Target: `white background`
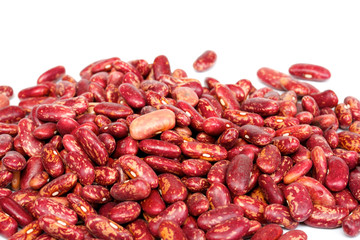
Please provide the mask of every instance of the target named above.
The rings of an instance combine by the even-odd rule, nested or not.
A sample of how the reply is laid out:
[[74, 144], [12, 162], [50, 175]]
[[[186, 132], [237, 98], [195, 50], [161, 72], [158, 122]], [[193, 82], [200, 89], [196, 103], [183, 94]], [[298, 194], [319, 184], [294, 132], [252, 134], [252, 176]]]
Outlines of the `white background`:
[[[286, 73], [290, 65], [301, 62], [318, 64], [327, 67], [332, 73], [331, 79], [322, 83], [313, 83], [321, 90], [334, 89], [341, 102], [345, 96], [351, 95], [360, 98], [359, 90], [360, 20], [359, 7], [356, 1], [312, 1], [301, 1], [65, 1], [0, 1], [0, 85], [11, 85], [15, 90], [15, 95], [22, 88], [35, 85], [39, 75], [48, 69], [61, 64], [66, 67], [67, 73], [79, 80], [79, 71], [88, 64], [96, 60], [116, 56], [126, 61], [141, 58], [151, 62], [157, 55], [164, 54], [169, 58], [172, 69], [179, 68], [186, 70], [189, 76], [201, 80], [208, 76], [214, 77], [225, 83], [233, 83], [242, 78], [250, 79], [258, 89], [263, 86], [257, 79], [256, 72], [260, 67], [267, 66]], [[216, 65], [209, 71], [201, 74], [193, 71], [192, 66], [193, 61], [208, 48], [217, 52], [218, 58]], [[300, 227], [306, 231], [310, 239], [347, 239], [341, 229], [331, 230], [321, 230], [305, 227]], [[11, 104], [18, 104], [15, 96]]]

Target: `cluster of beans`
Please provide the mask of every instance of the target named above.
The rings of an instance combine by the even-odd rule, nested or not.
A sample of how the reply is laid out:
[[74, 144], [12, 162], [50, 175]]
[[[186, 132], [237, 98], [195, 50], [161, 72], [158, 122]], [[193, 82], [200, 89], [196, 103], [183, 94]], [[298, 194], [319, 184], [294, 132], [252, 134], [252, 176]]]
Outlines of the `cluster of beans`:
[[[243, 79], [233, 84], [222, 84], [213, 78], [205, 78], [206, 88], [197, 79], [189, 78], [182, 68], [171, 71], [168, 59], [161, 54], [151, 64], [142, 59], [127, 62], [115, 57], [92, 63], [80, 72], [81, 80], [77, 81], [65, 73], [65, 68], [59, 65], [47, 71], [38, 78], [37, 85], [18, 92], [19, 106], [9, 106], [9, 98], [13, 93], [11, 87], [0, 86], [0, 197], [0, 234], [13, 240], [18, 239], [187, 239], [192, 240], [211, 239], [308, 239], [303, 231], [294, 229], [301, 223], [318, 228], [342, 228], [347, 235], [354, 236], [360, 233], [360, 168], [358, 164], [360, 148], [360, 101], [353, 97], [347, 97], [341, 104], [333, 90], [320, 91], [307, 82], [297, 80], [291, 76], [316, 81], [324, 81], [330, 77], [330, 72], [319, 66], [307, 64], [296, 64], [290, 67], [290, 75], [267, 68], [258, 69], [258, 78], [270, 87], [256, 89], [249, 80]], [[195, 71], [204, 71], [210, 68], [216, 60], [216, 53], [207, 51], [194, 62]], [[283, 228], [290, 230], [283, 235]]]

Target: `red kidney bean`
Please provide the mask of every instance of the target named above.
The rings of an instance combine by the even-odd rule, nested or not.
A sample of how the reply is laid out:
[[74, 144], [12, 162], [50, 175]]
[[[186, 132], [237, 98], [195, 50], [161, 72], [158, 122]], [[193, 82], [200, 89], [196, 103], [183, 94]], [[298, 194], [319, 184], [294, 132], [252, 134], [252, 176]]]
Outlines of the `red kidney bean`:
[[156, 80], [158, 80], [160, 76], [160, 75], [164, 74], [171, 75], [170, 65], [168, 60], [166, 56], [162, 55], [158, 55], [154, 60], [153, 65], [154, 76]]
[[300, 223], [294, 221], [291, 216], [288, 207], [285, 206], [280, 204], [271, 204], [267, 206], [266, 207], [264, 213], [264, 219], [269, 223], [274, 223], [284, 227], [286, 229], [290, 229], [288, 230], [295, 229], [299, 224]]
[[32, 97], [41, 97], [48, 96], [49, 92], [49, 87], [43, 84], [39, 84], [39, 85], [34, 86], [23, 89], [20, 92], [19, 90], [18, 97], [20, 99], [24, 99]]
[[173, 221], [178, 224], [181, 225], [183, 224], [188, 214], [188, 210], [186, 204], [182, 201], [178, 201], [170, 205], [158, 215], [150, 220], [148, 225], [150, 230], [151, 234], [157, 237], [158, 235], [158, 231], [161, 223], [166, 220]]
[[6, 107], [10, 105], [10, 101], [8, 97], [1, 93], [0, 94], [0, 108]]
[[278, 225], [274, 224], [268, 224], [259, 229], [252, 237], [251, 239], [254, 240], [275, 240], [279, 239], [283, 232], [282, 228]]
[[256, 162], [257, 165], [262, 172], [269, 174], [273, 173], [279, 166], [281, 162], [281, 154], [277, 147], [273, 145], [266, 145], [261, 151], [258, 155]]
[[346, 208], [349, 209], [350, 213], [352, 211], [359, 205], [357, 201], [348, 189], [344, 189], [344, 190], [337, 192], [333, 193], [335, 200], [337, 206], [341, 206]]
[[78, 220], [76, 213], [76, 212], [60, 203], [57, 202], [47, 197], [41, 197], [36, 199], [31, 208], [32, 208], [32, 213], [38, 218], [45, 215], [52, 215], [67, 221], [68, 222], [72, 224], [76, 224]]
[[173, 203], [177, 201], [184, 201], [186, 198], [188, 194], [187, 190], [185, 186], [178, 177], [172, 174], [168, 173], [163, 173], [158, 176], [159, 182], [159, 190], [162, 197], [165, 202], [169, 204]]
[[343, 221], [342, 224], [342, 228], [345, 234], [352, 237], [357, 236], [360, 232], [360, 207], [356, 207]]
[[95, 214], [89, 216], [88, 217], [85, 222], [85, 225], [90, 232], [95, 236], [98, 238], [105, 239], [120, 239], [129, 240], [133, 239], [133, 237], [129, 231], [120, 225], [113, 221], [103, 216]]
[[178, 145], [179, 145], [184, 142], [184, 140], [182, 136], [173, 130], [166, 130], [160, 135], [160, 139], [163, 141], [166, 141], [173, 144]]
[[295, 117], [293, 116], [295, 116], [297, 112], [297, 108], [296, 104], [290, 101], [278, 101], [279, 107], [279, 112], [277, 113], [281, 116]]
[[36, 200], [37, 197], [38, 199], [38, 191], [37, 191], [30, 189], [20, 189], [8, 196], [11, 198], [15, 201], [21, 206], [26, 208], [27, 204], [28, 204]]
[[343, 129], [347, 129], [351, 124], [353, 120], [352, 117], [351, 111], [348, 106], [343, 103], [341, 103], [336, 106], [335, 111], [336, 116], [339, 122], [339, 127]]
[[357, 152], [355, 151], [350, 151], [338, 148], [333, 150], [335, 156], [337, 156], [341, 158], [345, 161], [349, 168], [349, 170], [350, 170], [354, 169], [357, 165], [359, 160], [359, 156]]
[[283, 179], [286, 174], [291, 168], [293, 166], [293, 162], [292, 158], [291, 158], [287, 156], [282, 156], [281, 158], [281, 162], [278, 168], [274, 172], [274, 173], [270, 175], [272, 179], [273, 179], [275, 183], [279, 183]]
[[138, 142], [135, 140], [130, 136], [128, 136], [116, 142], [116, 147], [114, 152], [112, 155], [112, 157], [116, 158], [121, 156], [124, 155], [130, 154], [131, 155], [136, 155], [138, 151]]
[[43, 146], [41, 156], [42, 163], [44, 167], [44, 168], [49, 174], [51, 176], [55, 178], [63, 174], [65, 169], [62, 158], [61, 157], [58, 151], [55, 147], [54, 145], [48, 143]]
[[277, 114], [279, 110], [279, 106], [278, 102], [275, 101], [270, 99], [262, 98], [252, 98], [244, 101], [241, 105], [241, 110], [245, 111], [250, 112], [256, 113], [264, 117], [266, 116], [275, 115]]
[[51, 197], [60, 196], [64, 194], [70, 190], [74, 187], [78, 179], [77, 175], [73, 173], [67, 173], [65, 174], [60, 176], [54, 179], [40, 189], [39, 194], [40, 196], [47, 197]]
[[295, 92], [298, 96], [304, 96], [309, 94], [310, 92], [309, 88], [301, 82], [295, 80], [291, 78], [289, 78], [283, 77], [285, 78], [280, 78], [280, 83], [283, 88], [284, 89], [289, 91], [291, 90]]
[[158, 234], [161, 239], [166, 239], [170, 238], [178, 240], [187, 240], [185, 234], [179, 225], [173, 221], [165, 220], [160, 223], [158, 231]]
[[314, 205], [312, 214], [310, 216], [304, 223], [309, 226], [313, 227], [330, 229], [340, 227], [342, 223], [345, 218], [349, 213], [349, 210], [345, 208], [337, 206], [335, 206], [329, 207], [331, 206]]
[[2, 159], [2, 163], [4, 167], [8, 170], [13, 172], [15, 171], [19, 171], [23, 170], [26, 166], [26, 159], [19, 153], [15, 151], [8, 151]]
[[244, 210], [244, 214], [248, 219], [255, 220], [260, 222], [264, 222], [264, 215], [265, 207], [268, 205], [258, 200], [246, 195], [242, 195], [240, 196], [235, 196], [233, 200], [234, 204], [235, 204], [239, 206]]
[[33, 176], [30, 181], [29, 184], [31, 188], [37, 190], [41, 188], [46, 184], [49, 182], [50, 177], [48, 173], [44, 171]]
[[1, 211], [0, 212], [0, 236], [3, 236], [7, 238], [11, 237], [12, 235], [16, 233], [18, 229], [18, 225], [15, 219], [14, 219], [5, 213]]
[[310, 125], [305, 124], [302, 124], [298, 125], [287, 127], [282, 128], [278, 130], [276, 130], [276, 136], [292, 136], [297, 138], [300, 142], [304, 141], [310, 137], [312, 133], [312, 130]]
[[126, 137], [128, 134], [128, 126], [123, 122], [114, 122], [100, 128], [100, 132], [103, 133], [107, 133], [111, 135], [115, 138], [118, 139]]
[[6, 134], [8, 134], [12, 136], [16, 136], [18, 132], [18, 126], [15, 124], [4, 123], [0, 122], [0, 133], [1, 135]]
[[[195, 79], [190, 79], [184, 78], [182, 79], [186, 79], [186, 81], [178, 84], [177, 85], [175, 88], [180, 87], [190, 88], [193, 92], [195, 92], [198, 98], [202, 97], [204, 90], [200, 82], [201, 81], [199, 81]], [[191, 95], [193, 95], [192, 92]], [[194, 97], [196, 98], [195, 95]]]
[[55, 123], [47, 122], [49, 123], [45, 123], [39, 126], [35, 129], [34, 129], [33, 133], [34, 137], [40, 140], [43, 140], [48, 139], [52, 137], [57, 133], [56, 130], [57, 130], [56, 125]]
[[37, 220], [30, 223], [13, 235], [9, 238], [9, 240], [26, 239], [38, 239], [38, 235], [39, 237], [42, 232], [42, 229], [41, 229], [38, 221]]
[[323, 185], [320, 182], [313, 178], [305, 176], [299, 178], [296, 182], [303, 184], [306, 188], [309, 193], [311, 198], [314, 205], [333, 206], [335, 205], [335, 199], [329, 190]]
[[325, 130], [324, 134], [323, 134], [330, 147], [333, 149], [337, 147], [338, 146], [339, 138], [337, 133], [336, 130], [332, 129], [327, 129], [329, 130]]
[[187, 102], [192, 106], [194, 107], [198, 104], [199, 98], [198, 96], [192, 88], [186, 87], [176, 87], [171, 93], [173, 99], [177, 101], [181, 101], [180, 100]]
[[91, 82], [94, 82], [99, 84], [102, 88], [105, 88], [107, 84], [108, 77], [108, 73], [106, 72], [98, 72], [94, 74], [89, 78], [90, 83]]
[[65, 73], [65, 68], [62, 66], [57, 66], [48, 70], [39, 76], [38, 80], [37, 78], [37, 83], [40, 84], [44, 82], [48, 82], [55, 81], [61, 78]]
[[294, 239], [301, 240], [307, 240], [307, 235], [304, 231], [300, 230], [291, 230], [287, 232], [282, 235], [279, 239], [280, 240], [296, 240]]
[[124, 83], [119, 86], [119, 90], [121, 95], [125, 100], [128, 105], [133, 108], [141, 108], [145, 106], [145, 99], [141, 93], [134, 85], [128, 83]]
[[210, 183], [215, 183], [213, 182], [221, 183], [225, 183], [226, 174], [228, 166], [230, 162], [227, 160], [221, 160], [212, 165], [212, 166], [209, 170], [208, 175], [207, 173], [207, 178]]
[[0, 88], [0, 94], [2, 94], [9, 98], [13, 96], [13, 90], [11, 86], [3, 85], [1, 85]]
[[104, 166], [98, 166], [100, 167], [95, 167], [95, 182], [100, 185], [105, 186], [113, 185], [118, 179], [119, 177], [119, 172], [115, 169], [110, 167]]
[[151, 155], [155, 155], [163, 157], [172, 158], [176, 158], [180, 156], [181, 152], [180, 148], [176, 145], [164, 141], [153, 139], [146, 139], [139, 142], [139, 149], [144, 152]]
[[313, 205], [310, 195], [307, 190], [305, 186], [304, 186], [300, 183], [295, 182], [286, 186], [283, 190], [284, 196], [286, 200], [289, 207], [290, 214], [293, 219], [298, 222], [302, 222], [306, 220], [311, 214], [312, 213]]
[[13, 193], [12, 192], [10, 189], [4, 188], [0, 188], [0, 198], [4, 197], [8, 197], [9, 196]]
[[289, 73], [294, 76], [301, 79], [316, 81], [324, 81], [330, 78], [331, 76], [330, 71], [324, 67], [312, 64], [300, 63], [292, 65], [289, 69]]
[[216, 183], [212, 183], [208, 188], [206, 192], [206, 196], [209, 201], [210, 207], [212, 210], [221, 206], [226, 206], [230, 204], [231, 203], [231, 199], [230, 192], [226, 186], [224, 184], [214, 182]]
[[360, 152], [360, 134], [354, 132], [344, 131], [343, 132], [339, 132], [338, 137], [339, 135], [339, 144], [338, 146], [344, 149], [352, 151]]
[[336, 94], [331, 90], [327, 90], [322, 92], [312, 94], [309, 96], [312, 96], [318, 104], [319, 108], [330, 107], [330, 108], [335, 107], [338, 103], [338, 99]]
[[280, 83], [280, 78], [287, 77], [289, 78], [290, 76], [272, 69], [265, 67], [258, 69], [257, 74], [258, 78], [264, 83], [278, 90], [283, 90], [283, 89]]
[[349, 179], [349, 189], [353, 196], [359, 201], [360, 197], [360, 168], [358, 167], [357, 167], [352, 171], [350, 172]]
[[118, 204], [111, 209], [109, 213], [109, 218], [119, 224], [124, 224], [130, 222], [134, 220], [140, 215], [141, 211], [141, 207], [139, 203], [132, 201], [125, 201]]
[[99, 165], [105, 165], [108, 160], [108, 155], [107, 151], [105, 147], [97, 136], [90, 130], [86, 128], [82, 127], [75, 132], [75, 134], [77, 139], [82, 147], [91, 159]]
[[226, 149], [222, 147], [217, 145], [204, 143], [196, 142], [184, 142], [184, 143], [180, 145], [181, 150], [183, 154], [191, 158], [197, 158], [206, 160], [211, 161], [216, 161], [226, 159], [227, 155], [227, 153]]
[[16, 202], [12, 199], [8, 197], [3, 197], [0, 202], [0, 206], [3, 212], [4, 212], [10, 216], [14, 219], [15, 219], [19, 226], [23, 227], [29, 224], [33, 221], [33, 217], [22, 207]]
[[246, 193], [249, 189], [248, 189], [250, 181], [250, 176], [253, 164], [253, 163], [252, 159], [251, 159], [245, 155], [239, 155], [235, 157], [234, 157], [229, 164], [226, 174], [226, 182], [231, 192], [237, 195], [241, 195]]
[[263, 193], [266, 200], [271, 204], [273, 203], [273, 204], [277, 203], [279, 204], [283, 204], [284, 200], [284, 196], [282, 192], [279, 187], [278, 187], [274, 181], [269, 175], [263, 174], [259, 176], [258, 183]]
[[192, 192], [205, 192], [210, 186], [210, 184], [206, 178], [196, 177], [183, 177], [181, 180], [189, 191]]
[[153, 170], [146, 162], [136, 156], [129, 155], [126, 155], [122, 156], [117, 160], [119, 163], [124, 172], [131, 178], [140, 178], [144, 180], [150, 184], [151, 188], [156, 188], [158, 185], [158, 179], [155, 172]]
[[196, 193], [189, 195], [186, 201], [186, 202], [188, 209], [190, 215], [194, 216], [198, 216], [203, 213], [207, 211], [209, 209], [210, 205], [209, 206], [209, 201], [204, 194], [200, 193]]
[[144, 180], [137, 178], [129, 180], [128, 180], [122, 183], [116, 183], [111, 187], [110, 192], [111, 196], [115, 199], [120, 201], [124, 201], [128, 200], [131, 201], [135, 201], [142, 200], [149, 196], [151, 189], [150, 185]]
[[217, 56], [215, 52], [211, 50], [207, 50], [197, 58], [193, 64], [193, 67], [196, 71], [201, 72], [205, 71], [211, 68], [214, 64], [216, 60]]
[[326, 158], [324, 152], [320, 146], [315, 146], [311, 152], [311, 159], [313, 162], [313, 177], [317, 180], [322, 184], [324, 183], [326, 176], [328, 167], [328, 163]]
[[25, 117], [26, 112], [23, 109], [23, 108], [16, 106], [8, 106], [6, 107], [0, 108], [0, 122], [3, 123], [13, 123], [17, 122]]
[[228, 220], [235, 217], [243, 217], [244, 213], [243, 209], [240, 207], [234, 204], [229, 204], [229, 205], [216, 208], [203, 213], [198, 217], [197, 222], [199, 228], [204, 230], [207, 231], [215, 226]]
[[289, 170], [285, 175], [283, 181], [285, 184], [289, 184], [295, 181], [301, 177], [306, 175], [309, 172], [313, 165], [313, 163], [310, 159], [306, 159], [297, 163], [291, 168]]
[[240, 105], [236, 98], [235, 93], [234, 95], [230, 88], [225, 85], [219, 83], [214, 86], [216, 96], [218, 100], [224, 109], [231, 109], [240, 110]]
[[102, 186], [98, 185], [85, 185], [81, 190], [80, 194], [82, 198], [83, 198], [90, 203], [105, 203], [110, 201], [111, 199], [110, 193], [108, 189]]
[[325, 184], [328, 189], [335, 192], [343, 190], [347, 185], [348, 184], [349, 176], [349, 169], [345, 161], [340, 158], [335, 156], [332, 156], [328, 158], [328, 169], [327, 174], [325, 178]]
[[41, 154], [42, 146], [43, 148], [43, 143], [35, 138], [32, 133], [34, 131], [35, 127], [35, 123], [31, 120], [27, 118], [25, 118], [20, 120], [18, 124], [19, 130], [19, 135], [22, 148], [27, 155], [31, 157], [37, 155]]
[[208, 161], [200, 159], [187, 159], [182, 162], [182, 171], [185, 175], [190, 176], [202, 176], [206, 175], [212, 166]]
[[262, 126], [264, 125], [264, 121], [262, 117], [258, 114], [249, 112], [236, 110], [226, 109], [223, 114], [223, 117], [229, 120], [235, 124], [242, 126], [243, 125], [249, 124], [257, 126]]
[[52, 104], [43, 104], [37, 107], [36, 116], [39, 120], [47, 122], [57, 122], [62, 118], [64, 117], [75, 118], [76, 114], [70, 107], [60, 105]]
[[133, 112], [131, 108], [127, 106], [121, 104], [115, 103], [109, 103], [103, 102], [105, 103], [100, 103], [95, 106], [94, 109], [95, 113], [104, 115], [110, 118], [111, 119], [116, 119], [125, 117], [129, 115], [133, 114]]
[[[201, 132], [196, 135], [196, 141], [203, 143], [205, 143], [214, 144], [216, 141], [217, 140], [213, 137], [204, 132]], [[190, 141], [195, 141], [194, 139], [190, 138], [183, 138], [183, 142], [185, 141], [189, 142]]]
[[239, 130], [239, 136], [249, 142], [256, 145], [263, 146], [269, 144], [272, 140], [273, 137], [267, 132], [262, 128], [257, 126], [247, 124], [247, 125], [242, 126]]
[[306, 143], [306, 147], [311, 151], [317, 146], [321, 147], [323, 149], [324, 153], [327, 158], [333, 155], [332, 149], [330, 147], [326, 140], [323, 136], [316, 134], [314, 134], [310, 136]]
[[142, 82], [141, 81], [140, 88], [141, 89], [146, 92], [146, 91], [150, 90], [155, 92], [164, 97], [166, 97], [169, 93], [169, 87], [164, 83], [154, 80], [146, 80]]
[[249, 220], [243, 217], [234, 217], [218, 224], [210, 229], [206, 232], [206, 238], [210, 240], [221, 239], [238, 239], [244, 236], [248, 231], [250, 227]]
[[0, 137], [0, 156], [1, 158], [5, 156], [5, 155], [8, 151], [12, 150], [13, 146], [13, 139], [11, 135], [7, 134], [1, 134]]
[[147, 225], [146, 221], [141, 219], [138, 219], [130, 223], [126, 226], [126, 229], [136, 238], [134, 239], [145, 240], [153, 240], [154, 238], [151, 234]]
[[166, 206], [163, 200], [158, 191], [159, 190], [152, 189], [149, 196], [140, 202], [142, 210], [147, 214], [152, 217], [154, 217], [161, 213], [166, 207]]
[[300, 146], [300, 142], [298, 138], [291, 136], [277, 136], [279, 137], [274, 137], [272, 140], [272, 144], [276, 146], [283, 155], [286, 155], [294, 153], [298, 150]]
[[176, 161], [175, 160], [157, 156], [146, 156], [143, 160], [152, 168], [156, 171], [164, 173], [172, 173], [178, 175], [183, 175], [181, 167], [181, 163]]
[[158, 110], [141, 116], [135, 119], [131, 124], [129, 128], [131, 137], [136, 140], [140, 140], [152, 137], [160, 132], [171, 129], [175, 126], [175, 115], [172, 111], [165, 109], [161, 109], [163, 110]]
[[78, 195], [73, 193], [69, 193], [66, 197], [72, 209], [84, 220], [86, 220], [87, 216], [94, 214], [96, 214], [96, 212], [92, 206], [86, 201]]
[[182, 229], [184, 233], [188, 240], [204, 240], [206, 239], [204, 231], [198, 228], [182, 227]]
[[264, 126], [272, 128], [275, 130], [276, 130], [287, 127], [294, 126], [300, 124], [300, 122], [297, 118], [293, 117], [279, 116], [269, 116], [271, 117], [267, 117], [264, 121]]
[[349, 127], [349, 131], [352, 132], [356, 133], [360, 133], [360, 121], [354, 121]]
[[13, 178], [13, 174], [14, 175], [12, 172], [5, 170], [1, 170], [0, 173], [0, 187], [4, 187], [8, 186], [11, 182]]
[[356, 98], [351, 96], [347, 96], [344, 100], [344, 102], [350, 109], [353, 120], [356, 121], [360, 120], [360, 101]]
[[74, 225], [65, 221], [65, 220], [52, 215], [44, 215], [39, 218], [39, 225], [41, 229], [51, 236], [62, 239], [84, 239], [84, 234]]
[[309, 95], [302, 97], [301, 103], [304, 111], [308, 111], [309, 112], [315, 117], [319, 115], [320, 115], [320, 110], [314, 98]]
[[198, 131], [202, 131], [202, 125], [205, 119], [204, 119], [198, 111], [188, 103], [184, 101], [180, 100], [181, 101], [177, 101], [176, 106], [177, 107], [184, 111], [186, 115], [190, 118], [190, 126], [196, 130]]

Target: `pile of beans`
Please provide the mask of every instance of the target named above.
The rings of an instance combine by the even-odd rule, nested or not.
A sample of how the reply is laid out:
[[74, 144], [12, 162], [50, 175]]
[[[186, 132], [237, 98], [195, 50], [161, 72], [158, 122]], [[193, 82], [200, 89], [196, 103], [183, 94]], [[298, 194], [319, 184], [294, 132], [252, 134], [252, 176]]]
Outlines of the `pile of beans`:
[[[256, 89], [249, 80], [243, 79], [233, 84], [222, 84], [214, 78], [205, 78], [206, 88], [198, 79], [189, 78], [183, 69], [171, 70], [167, 56], [159, 55], [150, 63], [142, 59], [127, 62], [115, 57], [95, 62], [81, 70], [79, 82], [65, 73], [65, 67], [57, 66], [47, 71], [38, 78], [37, 85], [21, 90], [18, 94], [20, 101], [18, 106], [10, 106], [9, 99], [14, 92], [10, 86], [0, 86], [0, 210], [0, 234], [11, 239], [183, 239], [195, 240], [208, 239], [308, 239], [303, 231], [294, 229], [301, 223], [318, 228], [342, 228], [347, 235], [354, 236], [360, 233], [360, 167], [358, 167], [360, 147], [360, 101], [354, 97], [346, 97], [341, 104], [333, 90], [320, 91], [300, 78], [315, 81], [324, 81], [330, 77], [330, 72], [322, 67], [309, 64], [296, 64], [290, 67], [288, 75], [269, 68], [260, 68], [257, 74], [260, 80], [269, 86]], [[193, 68], [201, 73], [215, 64], [216, 54], [212, 51], [207, 51], [194, 62]], [[283, 229], [291, 230], [283, 235]]]

